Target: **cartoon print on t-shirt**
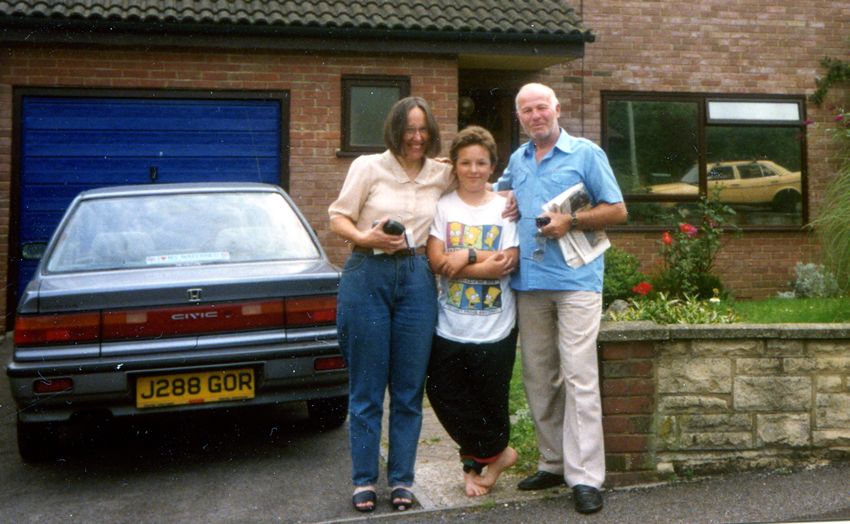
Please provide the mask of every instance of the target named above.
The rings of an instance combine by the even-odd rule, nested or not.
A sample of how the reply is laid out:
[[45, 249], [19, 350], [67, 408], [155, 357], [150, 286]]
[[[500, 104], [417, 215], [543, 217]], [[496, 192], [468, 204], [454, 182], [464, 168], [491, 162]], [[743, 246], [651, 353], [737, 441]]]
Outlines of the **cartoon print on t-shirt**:
[[489, 250], [493, 250], [498, 249], [501, 232], [501, 226], [491, 225], [485, 225], [484, 228], [485, 234], [482, 249]]
[[462, 294], [464, 285], [463, 282], [457, 281], [451, 281], [448, 288], [448, 297], [447, 295], [448, 304], [452, 305], [456, 307], [460, 307], [461, 305], [463, 295]]
[[492, 308], [501, 307], [501, 290], [499, 286], [487, 286], [484, 301], [484, 305], [488, 308]]
[[470, 248], [481, 249], [482, 227], [480, 226], [465, 226], [464, 231], [464, 246]]
[[448, 225], [448, 239], [447, 246], [449, 249], [462, 247], [463, 224], [456, 222], [450, 222]]
[[476, 312], [482, 314], [498, 313], [502, 307], [502, 294], [501, 283], [492, 281], [472, 280], [474, 281], [451, 280], [448, 284], [446, 299], [446, 306], [459, 312]]
[[464, 293], [466, 300], [465, 309], [478, 309], [481, 302], [481, 296], [479, 290], [474, 286], [469, 286], [465, 289]]
[[[502, 289], [499, 280], [485, 280], [460, 279], [448, 281], [445, 299], [446, 306], [458, 312], [470, 314], [482, 314], [487, 315], [500, 312], [502, 307]], [[448, 251], [472, 248], [483, 251], [495, 251], [501, 248], [503, 226], [490, 224], [480, 225], [468, 225], [461, 222], [447, 222], [446, 227], [446, 247]]]
[[466, 225], [459, 222], [449, 222], [447, 225], [446, 246], [449, 251], [460, 249], [471, 248], [489, 251], [498, 250], [500, 246], [502, 231], [502, 226], [498, 225]]

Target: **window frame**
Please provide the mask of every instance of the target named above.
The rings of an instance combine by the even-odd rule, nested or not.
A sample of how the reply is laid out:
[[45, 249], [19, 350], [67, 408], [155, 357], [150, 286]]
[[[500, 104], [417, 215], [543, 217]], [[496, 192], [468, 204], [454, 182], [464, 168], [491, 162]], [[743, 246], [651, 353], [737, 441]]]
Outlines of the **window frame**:
[[364, 153], [375, 153], [384, 151], [386, 147], [383, 143], [376, 145], [352, 145], [349, 130], [352, 122], [351, 91], [353, 87], [393, 87], [399, 89], [399, 100], [410, 95], [410, 77], [406, 76], [374, 75], [343, 75], [341, 79], [342, 85], [342, 103], [341, 144], [337, 156], [357, 156]]
[[[802, 205], [800, 226], [778, 225], [747, 225], [737, 226], [740, 230], [753, 231], [767, 230], [772, 231], [799, 231], [807, 227], [809, 214], [808, 189], [807, 129], [806, 100], [804, 95], [774, 94], [734, 94], [666, 92], [620, 91], [601, 91], [601, 146], [607, 155], [609, 151], [608, 118], [608, 105], [612, 102], [684, 102], [695, 103], [697, 108], [697, 141], [698, 147], [697, 158], [699, 181], [699, 190], [697, 195], [623, 194], [626, 205], [630, 202], [695, 202], [708, 193], [707, 154], [707, 130], [711, 127], [797, 127], [800, 134], [801, 191]], [[709, 102], [792, 102], [797, 103], [800, 119], [796, 121], [784, 120], [749, 120], [708, 119], [708, 108]], [[611, 228], [617, 230], [636, 231], [640, 230], [657, 231], [669, 229], [669, 225], [627, 225]]]

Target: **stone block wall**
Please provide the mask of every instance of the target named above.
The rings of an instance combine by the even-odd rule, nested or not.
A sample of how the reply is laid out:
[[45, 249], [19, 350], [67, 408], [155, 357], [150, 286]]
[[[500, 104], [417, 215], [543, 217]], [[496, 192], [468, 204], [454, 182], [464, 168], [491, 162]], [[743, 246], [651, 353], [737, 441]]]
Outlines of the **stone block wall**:
[[850, 325], [739, 325], [661, 326], [646, 322], [605, 324], [600, 334], [603, 409], [609, 482], [615, 486], [663, 479], [674, 475], [685, 476], [755, 468], [791, 467], [832, 460], [850, 460]]

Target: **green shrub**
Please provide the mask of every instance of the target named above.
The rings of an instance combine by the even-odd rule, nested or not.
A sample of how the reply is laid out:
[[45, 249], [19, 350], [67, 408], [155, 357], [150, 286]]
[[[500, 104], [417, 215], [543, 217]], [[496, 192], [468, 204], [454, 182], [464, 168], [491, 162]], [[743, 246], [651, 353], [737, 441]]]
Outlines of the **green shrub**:
[[610, 319], [616, 321], [628, 321], [647, 320], [662, 324], [703, 324], [734, 323], [740, 319], [734, 311], [721, 305], [721, 301], [717, 296], [707, 300], [700, 300], [692, 296], [687, 296], [683, 299], [674, 298], [670, 299], [665, 293], [659, 293], [653, 298], [641, 298], [632, 300], [628, 309], [619, 313], [612, 313]]
[[806, 264], [798, 263], [795, 268], [796, 279], [793, 285], [795, 297], [804, 298], [826, 298], [840, 296], [841, 290], [836, 279], [829, 270], [822, 265], [811, 263]]
[[603, 287], [603, 307], [607, 307], [613, 301], [619, 299], [627, 299], [634, 296], [633, 288], [642, 281], [647, 280], [647, 276], [639, 271], [640, 262], [635, 256], [615, 247], [610, 247], [605, 253], [605, 265]]

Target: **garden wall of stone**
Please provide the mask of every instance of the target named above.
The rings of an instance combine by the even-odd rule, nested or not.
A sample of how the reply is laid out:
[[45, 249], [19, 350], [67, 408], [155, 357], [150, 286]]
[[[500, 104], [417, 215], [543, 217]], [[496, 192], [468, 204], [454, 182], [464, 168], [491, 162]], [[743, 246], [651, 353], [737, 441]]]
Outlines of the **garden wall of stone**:
[[622, 485], [748, 469], [796, 467], [836, 460], [850, 460], [850, 324], [676, 325], [663, 326], [648, 322], [604, 322], [599, 336], [602, 396], [609, 485]]

